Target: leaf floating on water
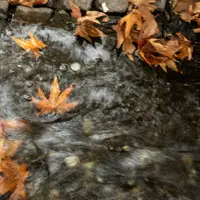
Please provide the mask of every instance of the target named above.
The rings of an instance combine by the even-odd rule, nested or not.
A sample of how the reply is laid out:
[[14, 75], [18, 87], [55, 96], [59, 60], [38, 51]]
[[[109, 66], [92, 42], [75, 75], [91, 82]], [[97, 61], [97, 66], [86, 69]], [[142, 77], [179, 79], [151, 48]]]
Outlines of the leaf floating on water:
[[74, 4], [72, 0], [69, 1], [70, 8], [72, 12], [71, 11], [71, 16], [77, 19], [83, 16], [82, 15], [80, 8], [75, 4]]
[[56, 76], [54, 80], [52, 83], [50, 90], [50, 95], [48, 100], [40, 88], [38, 88], [38, 96], [39, 96], [41, 100], [35, 99], [37, 98], [32, 97], [32, 101], [40, 111], [38, 114], [38, 115], [43, 114], [49, 114], [53, 112], [55, 112], [59, 114], [70, 111], [70, 110], [75, 108], [78, 104], [80, 102], [78, 101], [67, 103], [68, 98], [69, 100], [69, 95], [70, 95], [75, 86], [75, 84], [70, 84], [72, 85], [68, 88], [67, 88], [61, 93], [58, 83], [58, 79]]
[[84, 38], [91, 43], [92, 43], [92, 41], [91, 37], [103, 37], [104, 35], [104, 33], [97, 28], [92, 24], [94, 23], [88, 20], [85, 20], [79, 24], [76, 29], [74, 35], [76, 36], [80, 36]]
[[42, 49], [48, 46], [45, 44], [33, 35], [32, 33], [28, 32], [28, 36], [30, 37], [30, 42], [35, 46], [40, 49]]
[[77, 26], [74, 34], [75, 36], [79, 36], [85, 39], [91, 43], [92, 43], [92, 41], [91, 37], [103, 37], [104, 35], [105, 34], [93, 25], [95, 24], [100, 24], [99, 20], [96, 19], [101, 17], [103, 22], [107, 22], [109, 19], [107, 15], [105, 13], [96, 11], [87, 11], [85, 16], [82, 16], [80, 9], [77, 5], [74, 4], [72, 0], [70, 0], [70, 7], [72, 11], [71, 14], [71, 16], [77, 19]]
[[16, 38], [12, 36], [9, 36], [12, 40], [16, 42], [16, 44], [22, 48], [26, 51], [29, 51], [33, 53], [36, 57], [37, 58], [39, 58], [41, 55], [40, 50], [41, 50], [48, 46], [45, 44], [37, 38], [32, 34], [29, 31], [28, 34], [30, 38], [30, 40], [26, 40], [22, 38]]

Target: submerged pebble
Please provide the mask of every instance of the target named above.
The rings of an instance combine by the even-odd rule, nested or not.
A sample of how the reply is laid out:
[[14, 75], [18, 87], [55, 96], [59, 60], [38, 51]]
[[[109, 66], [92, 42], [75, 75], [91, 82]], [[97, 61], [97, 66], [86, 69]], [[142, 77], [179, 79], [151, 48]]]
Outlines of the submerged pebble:
[[30, 94], [24, 94], [23, 97], [23, 99], [27, 101], [31, 101], [32, 98]]
[[71, 64], [70, 67], [73, 71], [79, 71], [81, 67], [81, 65], [77, 62], [75, 62]]
[[67, 64], [61, 64], [59, 68], [61, 72], [62, 71], [66, 71], [67, 69]]
[[75, 155], [71, 156], [69, 156], [64, 159], [64, 161], [69, 168], [72, 168], [78, 166], [80, 164], [80, 160], [79, 157], [78, 157]]

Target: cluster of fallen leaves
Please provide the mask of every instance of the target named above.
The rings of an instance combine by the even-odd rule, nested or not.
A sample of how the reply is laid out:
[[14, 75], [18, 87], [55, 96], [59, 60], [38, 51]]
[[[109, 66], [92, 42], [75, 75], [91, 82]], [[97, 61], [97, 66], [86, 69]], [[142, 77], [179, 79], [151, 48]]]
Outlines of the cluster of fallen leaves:
[[40, 5], [46, 4], [48, 1], [49, 0], [8, 0], [9, 3], [13, 5], [19, 5], [17, 4], [29, 7]]
[[39, 96], [41, 100], [32, 97], [32, 101], [40, 111], [41, 112], [37, 113], [38, 116], [42, 114], [49, 114], [54, 112], [58, 114], [64, 113], [70, 111], [70, 110], [75, 108], [78, 105], [79, 101], [69, 102], [70, 103], [67, 102], [72, 91], [75, 86], [75, 84], [70, 84], [72, 85], [68, 88], [66, 88], [61, 94], [60, 88], [58, 82], [58, 78], [57, 75], [54, 79], [50, 88], [50, 94], [48, 100], [46, 97], [44, 93], [41, 89], [42, 88], [38, 88], [38, 96]]
[[174, 12], [180, 14], [181, 18], [185, 21], [190, 23], [192, 21], [196, 21], [198, 25], [198, 28], [194, 29], [195, 34], [196, 33], [200, 33], [200, 2], [196, 2], [193, 0], [176, 0], [174, 4]]
[[41, 52], [39, 52], [47, 46], [46, 44], [45, 44], [37, 38], [32, 34], [29, 32], [28, 31], [28, 35], [30, 39], [27, 40], [22, 38], [16, 38], [12, 36], [9, 36], [11, 39], [15, 41], [17, 45], [24, 49], [26, 51], [31, 52], [35, 55], [37, 59], [41, 56]]
[[[153, 4], [157, 0], [128, 0], [130, 3], [129, 11], [127, 15], [120, 19], [113, 27], [117, 34], [117, 49], [121, 48], [131, 61], [133, 61], [135, 51], [138, 50], [140, 56], [148, 65], [156, 67], [159, 66], [167, 73], [167, 67], [177, 72], [181, 72], [176, 65], [177, 60], [187, 58], [189, 61], [192, 57], [193, 48], [191, 42], [180, 33], [177, 33], [176, 36], [168, 35], [168, 39], [158, 37], [160, 33], [156, 20], [152, 13], [157, 7]], [[71, 11], [71, 15], [77, 20], [77, 24], [74, 35], [82, 37], [91, 43], [92, 43], [92, 38], [97, 37], [103, 37], [104, 33], [95, 26], [101, 22], [105, 22], [109, 21], [109, 17], [105, 13], [96, 11], [87, 11], [85, 16], [83, 16], [79, 7], [70, 0], [69, 1]], [[195, 20], [200, 24], [199, 11], [200, 13], [200, 3], [191, 3], [191, 0], [178, 0], [174, 10], [180, 13], [182, 18], [188, 21]], [[38, 59], [41, 55], [40, 51], [47, 46], [47, 45], [38, 39], [29, 32], [28, 34], [30, 38], [28, 41], [22, 38], [17, 38], [10, 36], [20, 47], [27, 51], [31, 51]], [[42, 100], [42, 102], [36, 104], [39, 109], [41, 109], [40, 104], [44, 103], [48, 107], [42, 109], [42, 113], [48, 113], [53, 110], [59, 113], [61, 109], [56, 109], [56, 104], [52, 103], [52, 99], [47, 100], [40, 91], [38, 94]], [[26, 2], [33, 2], [32, 6], [36, 3], [47, 2], [45, 1], [30, 1], [26, 0]], [[195, 32], [200, 31], [200, 28], [195, 30]], [[23, 2], [19, 0], [18, 3]]]
[[134, 4], [134, 9], [130, 10], [128, 14], [118, 21], [117, 25], [114, 25], [113, 28], [117, 34], [117, 48], [122, 47], [123, 52], [128, 56], [130, 60], [133, 60], [134, 52], [138, 49], [139, 54], [144, 61], [151, 66], [160, 66], [167, 73], [167, 67], [175, 71], [182, 72], [177, 68], [176, 63], [177, 59], [182, 59], [186, 58], [191, 59], [193, 49], [191, 44], [180, 32], [175, 36], [170, 36], [168, 40], [158, 38], [160, 32], [156, 21], [154, 16], [150, 13], [156, 9], [155, 5], [150, 4], [155, 2], [155, 0], [148, 0], [150, 1], [142, 0], [130, 0], [131, 3]]
[[[167, 67], [177, 72], [181, 72], [176, 65], [177, 59], [185, 59], [183, 58], [191, 59], [193, 49], [190, 41], [184, 37], [180, 32], [175, 36], [170, 36], [168, 40], [158, 38], [160, 31], [157, 23], [152, 13], [157, 7], [153, 4], [157, 0], [127, 0], [131, 3], [129, 7], [129, 11], [127, 15], [120, 19], [113, 27], [117, 34], [117, 47], [118, 49], [122, 47], [123, 52], [127, 55], [130, 60], [133, 61], [135, 52], [138, 48], [139, 56], [148, 64], [155, 67], [160, 66], [167, 73]], [[103, 32], [96, 28], [93, 24], [101, 23], [96, 19], [103, 16], [102, 21], [107, 21], [109, 20], [108, 16], [104, 13], [95, 11], [87, 11], [86, 16], [82, 16], [80, 9], [70, 0], [70, 6], [72, 11], [71, 16], [77, 19], [77, 26], [75, 32], [75, 36], [80, 36], [84, 38], [90, 42], [92, 42], [91, 37], [100, 37], [104, 36]]]
[[10, 120], [8, 121], [4, 120], [0, 120], [0, 195], [3, 195], [9, 192], [11, 193], [10, 200], [18, 200], [16, 199], [26, 200], [26, 194], [24, 186], [25, 186], [25, 182], [28, 176], [29, 176], [29, 172], [27, 170], [26, 164], [22, 162], [23, 163], [19, 164], [12, 159], [12, 158], [22, 143], [22, 141], [20, 140], [9, 140], [5, 131], [12, 128], [12, 129], [29, 130], [30, 130], [30, 128], [28, 124], [24, 121], [18, 120]]

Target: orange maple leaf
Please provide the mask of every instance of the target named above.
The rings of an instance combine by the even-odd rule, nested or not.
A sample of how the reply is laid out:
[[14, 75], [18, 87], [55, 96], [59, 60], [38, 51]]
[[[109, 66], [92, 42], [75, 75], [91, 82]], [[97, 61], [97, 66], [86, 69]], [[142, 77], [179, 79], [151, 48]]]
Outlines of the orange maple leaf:
[[12, 192], [10, 199], [11, 200], [21, 199], [26, 200], [26, 194], [24, 186], [24, 184], [26, 180], [29, 175], [29, 172], [28, 172], [25, 164], [23, 163], [20, 165], [8, 158], [0, 161], [0, 171], [3, 175], [4, 176], [0, 176], [0, 195], [2, 195], [8, 192]]
[[47, 99], [43, 91], [39, 88], [38, 89], [38, 96], [39, 96], [41, 100], [35, 99], [37, 98], [32, 97], [32, 101], [40, 111], [41, 112], [37, 113], [38, 115], [43, 114], [48, 114], [54, 112], [58, 113], [58, 114], [66, 112], [74, 108], [78, 105], [79, 101], [72, 102], [68, 103], [66, 102], [68, 99], [72, 91], [75, 86], [75, 84], [71, 84], [71, 86], [70, 87], [65, 89], [62, 93], [60, 93], [60, 89], [58, 83], [58, 79], [56, 76], [54, 80], [52, 83], [50, 90], [50, 94], [49, 99]]
[[30, 38], [30, 40], [26, 40], [22, 38], [16, 38], [12, 36], [9, 36], [11, 39], [15, 41], [17, 45], [24, 49], [25, 51], [29, 51], [33, 53], [36, 57], [37, 58], [39, 58], [41, 55], [40, 50], [41, 50], [47, 46], [46, 44], [45, 44], [37, 38], [34, 36], [29, 32], [28, 33], [28, 34]]

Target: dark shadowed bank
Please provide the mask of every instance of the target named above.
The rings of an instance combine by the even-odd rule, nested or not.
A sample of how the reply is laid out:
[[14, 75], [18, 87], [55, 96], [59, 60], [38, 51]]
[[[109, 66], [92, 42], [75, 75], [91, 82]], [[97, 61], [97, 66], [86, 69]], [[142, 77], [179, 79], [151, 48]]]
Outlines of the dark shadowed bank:
[[[63, 21], [62, 15], [58, 15], [45, 25], [30, 25], [18, 22], [10, 22], [2, 20], [0, 24], [0, 61], [0, 116], [6, 119], [20, 117], [29, 120], [33, 129], [32, 133], [9, 132], [9, 138], [23, 138], [24, 142], [17, 154], [16, 159], [24, 159], [30, 172], [26, 185], [28, 199], [33, 200], [165, 200], [198, 200], [200, 192], [200, 114], [199, 91], [200, 79], [199, 36], [191, 31], [196, 25], [182, 22], [179, 17], [172, 14], [169, 3], [165, 12], [160, 12], [157, 18], [163, 35], [180, 31], [194, 43], [194, 52], [192, 60], [179, 63], [183, 70], [183, 75], [170, 71], [167, 75], [160, 69], [151, 68], [142, 62], [139, 57], [135, 56], [135, 62], [131, 63], [123, 54], [118, 57], [115, 51], [116, 35], [106, 24], [104, 29], [109, 33], [102, 40], [101, 44], [97, 43], [93, 46], [85, 42], [81, 43], [74, 38], [73, 33], [74, 25], [69, 17]], [[75, 110], [61, 116], [51, 115], [38, 118], [35, 114], [35, 107], [28, 101], [31, 95], [36, 96], [37, 87], [39, 86], [48, 94], [50, 84], [56, 74], [59, 78], [62, 90], [73, 82], [77, 84], [70, 100], [81, 100], [79, 105]], [[7, 35], [11, 34], [17, 37], [25, 37], [28, 30], [48, 44], [48, 48], [44, 51], [42, 57], [37, 61], [29, 54], [23, 55], [23, 51], [12, 42]], [[75, 62], [79, 62], [81, 68], [77, 71], [70, 65]], [[9, 194], [0, 197], [1, 200], [8, 199]]]

